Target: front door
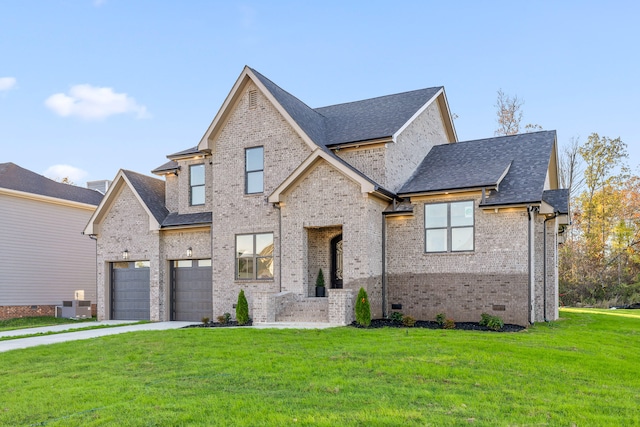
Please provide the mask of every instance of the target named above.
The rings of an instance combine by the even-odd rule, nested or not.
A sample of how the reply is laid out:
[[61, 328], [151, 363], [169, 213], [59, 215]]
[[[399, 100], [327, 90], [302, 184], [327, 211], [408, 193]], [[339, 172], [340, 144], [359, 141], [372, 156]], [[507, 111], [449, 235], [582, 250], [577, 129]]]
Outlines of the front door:
[[342, 233], [331, 240], [331, 288], [336, 289], [343, 289], [343, 246]]

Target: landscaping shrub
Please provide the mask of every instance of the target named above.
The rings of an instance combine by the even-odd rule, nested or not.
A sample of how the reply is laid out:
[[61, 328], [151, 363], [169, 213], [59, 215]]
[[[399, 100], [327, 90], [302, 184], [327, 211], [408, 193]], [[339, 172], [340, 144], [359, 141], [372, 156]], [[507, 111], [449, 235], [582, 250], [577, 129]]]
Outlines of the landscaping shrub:
[[231, 319], [231, 314], [227, 312], [222, 315], [218, 316], [217, 317], [218, 323], [222, 324], [226, 324], [230, 323]]
[[210, 317], [202, 317], [201, 321], [202, 321], [203, 324], [208, 324], [210, 319], [208, 318]]
[[445, 320], [443, 326], [444, 329], [455, 329], [455, 322], [453, 319], [449, 318]]
[[359, 325], [364, 326], [369, 326], [371, 322], [370, 304], [368, 298], [366, 291], [361, 287], [357, 297], [355, 311], [356, 321]]
[[503, 320], [499, 316], [495, 316], [485, 313], [481, 313], [481, 319], [479, 322], [480, 325], [485, 326], [495, 331], [499, 331], [504, 325]]
[[319, 272], [316, 281], [315, 286], [318, 287], [325, 287], [325, 282], [322, 269], [319, 269]]
[[390, 317], [391, 320], [394, 321], [398, 322], [402, 322], [403, 318], [403, 314], [400, 312], [393, 312]]
[[248, 303], [243, 290], [241, 290], [239, 294], [236, 306], [236, 318], [239, 325], [246, 325], [249, 321]]
[[408, 327], [412, 327], [415, 325], [416, 321], [417, 320], [413, 317], [409, 315], [407, 315], [402, 318], [402, 322], [404, 326]]
[[440, 327], [443, 327], [446, 319], [446, 317], [445, 313], [440, 313], [436, 315], [436, 320], [435, 320], [438, 325], [440, 325]]

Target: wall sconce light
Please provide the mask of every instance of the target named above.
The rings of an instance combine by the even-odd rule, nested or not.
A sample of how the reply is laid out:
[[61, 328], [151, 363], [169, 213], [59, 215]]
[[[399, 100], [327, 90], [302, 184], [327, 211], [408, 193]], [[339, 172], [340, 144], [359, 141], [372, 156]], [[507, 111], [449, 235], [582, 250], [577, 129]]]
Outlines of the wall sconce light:
[[122, 259], [124, 260], [128, 260], [129, 258], [129, 253], [127, 249], [125, 249], [122, 253]]
[[190, 247], [188, 247], [186, 254], [188, 258], [192, 257], [192, 248]]

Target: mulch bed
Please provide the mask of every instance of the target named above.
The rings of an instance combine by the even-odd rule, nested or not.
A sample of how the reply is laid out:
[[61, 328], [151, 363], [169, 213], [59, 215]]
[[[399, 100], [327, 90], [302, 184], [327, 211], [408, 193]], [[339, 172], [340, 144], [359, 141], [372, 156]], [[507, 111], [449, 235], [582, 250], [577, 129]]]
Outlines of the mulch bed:
[[212, 322], [198, 324], [190, 325], [186, 326], [186, 328], [209, 328], [232, 327], [237, 327], [252, 326], [252, 319], [249, 322], [243, 325], [239, 325], [237, 321], [231, 321], [226, 323]]
[[[439, 329], [443, 329], [439, 324], [434, 321], [416, 321], [414, 326], [410, 327], [405, 326], [399, 321], [388, 319], [372, 319], [371, 323], [369, 327], [365, 327], [353, 322], [350, 326], [358, 328], [368, 329], [375, 328], [382, 328], [386, 327], [393, 328], [416, 328]], [[476, 322], [455, 322], [455, 329], [464, 330], [486, 331], [495, 332], [519, 332], [527, 328], [518, 325], [506, 324], [498, 331], [494, 331], [484, 326], [480, 325]]]

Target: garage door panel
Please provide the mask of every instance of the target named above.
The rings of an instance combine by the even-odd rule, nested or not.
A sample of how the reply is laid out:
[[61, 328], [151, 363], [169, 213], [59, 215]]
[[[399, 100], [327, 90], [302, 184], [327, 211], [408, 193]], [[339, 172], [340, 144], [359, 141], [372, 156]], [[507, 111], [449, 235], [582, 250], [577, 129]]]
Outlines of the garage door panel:
[[135, 263], [117, 263], [117, 268], [112, 268], [111, 318], [117, 320], [150, 320], [150, 272], [148, 267], [140, 268], [135, 268]]
[[183, 262], [182, 263], [174, 262], [173, 266], [172, 301], [172, 320], [185, 321], [199, 321], [204, 317], [212, 317], [212, 270], [210, 266], [204, 267], [198, 267], [199, 261], [194, 261], [191, 266]]

